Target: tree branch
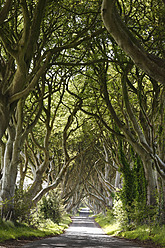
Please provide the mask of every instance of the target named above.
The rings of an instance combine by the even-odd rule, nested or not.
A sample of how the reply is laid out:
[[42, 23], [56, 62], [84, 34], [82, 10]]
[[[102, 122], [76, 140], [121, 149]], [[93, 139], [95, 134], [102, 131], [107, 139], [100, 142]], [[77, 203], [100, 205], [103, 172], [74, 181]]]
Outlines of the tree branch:
[[13, 0], [6, 0], [6, 4], [5, 2], [4, 6], [0, 12], [0, 26], [2, 24], [7, 17], [8, 14], [12, 4]]
[[23, 12], [24, 22], [24, 27], [22, 37], [20, 41], [21, 46], [25, 45], [27, 41], [30, 29], [30, 19], [28, 9], [27, 4], [25, 0], [21, 0], [22, 12]]
[[27, 96], [34, 88], [39, 79], [43, 74], [45, 71], [50, 60], [52, 54], [49, 52], [47, 55], [46, 59], [44, 63], [39, 69], [36, 73], [30, 84], [22, 91], [19, 92], [15, 94], [11, 97], [10, 96], [9, 103], [13, 103], [13, 102], [18, 100], [23, 97]]
[[115, 6], [116, 0], [103, 0], [102, 5], [101, 11], [102, 13], [102, 18], [105, 26], [117, 43], [132, 59], [136, 65], [142, 69], [146, 74], [150, 76], [157, 81], [158, 81], [163, 85], [165, 85], [165, 60], [162, 59], [154, 55], [150, 54], [146, 51], [144, 49], [122, 21], [117, 11]]
[[147, 142], [145, 137], [143, 133], [141, 128], [140, 127], [134, 114], [130, 105], [128, 94], [126, 82], [127, 78], [126, 80], [126, 69], [125, 72], [123, 76], [122, 77], [121, 81], [122, 85], [123, 97], [126, 109], [132, 123], [134, 128], [134, 130], [137, 134], [140, 142], [145, 149], [147, 149], [148, 152], [152, 153], [152, 149], [151, 148]]

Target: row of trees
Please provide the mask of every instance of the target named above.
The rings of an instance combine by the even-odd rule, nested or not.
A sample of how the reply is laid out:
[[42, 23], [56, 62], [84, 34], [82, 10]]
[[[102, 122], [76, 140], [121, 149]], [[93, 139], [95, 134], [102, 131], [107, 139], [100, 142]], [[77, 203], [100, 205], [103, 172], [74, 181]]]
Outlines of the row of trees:
[[[26, 0], [14, 1], [1, 1], [0, 18], [0, 35], [1, 39], [0, 60], [0, 126], [1, 148], [1, 192], [2, 216], [6, 218], [16, 218], [14, 209], [16, 205], [15, 195], [18, 190], [20, 195], [19, 206], [22, 212], [26, 201], [29, 209], [34, 207], [43, 196], [49, 191], [60, 187], [65, 206], [68, 211], [78, 207], [83, 199], [95, 212], [113, 205], [114, 194], [119, 191], [125, 209], [136, 205], [139, 210], [147, 206], [156, 208], [161, 221], [165, 221], [164, 211], [165, 207], [164, 118], [164, 42], [165, 38], [163, 33], [165, 5], [155, 0], [145, 1], [93, 1], [56, 1], [46, 0], [30, 1]], [[101, 19], [100, 8], [102, 13]]]

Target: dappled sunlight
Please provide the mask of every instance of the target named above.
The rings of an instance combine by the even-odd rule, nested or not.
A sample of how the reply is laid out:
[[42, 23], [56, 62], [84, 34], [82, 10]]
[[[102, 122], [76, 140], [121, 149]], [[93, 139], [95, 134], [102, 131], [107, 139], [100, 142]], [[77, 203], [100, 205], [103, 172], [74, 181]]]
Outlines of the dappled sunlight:
[[66, 230], [64, 234], [54, 237], [40, 241], [35, 242], [25, 247], [42, 248], [40, 247], [50, 248], [54, 247], [59, 248], [65, 247], [69, 248], [72, 247], [79, 248], [77, 247], [84, 248], [95, 248], [93, 247], [102, 248], [143, 248], [134, 243], [120, 239], [117, 239], [113, 237], [111, 237], [105, 234], [105, 233], [102, 229], [98, 227], [96, 223], [92, 217], [88, 217], [89, 215], [89, 211], [90, 210], [86, 209], [80, 212], [80, 216], [72, 218], [73, 221], [69, 228]]
[[89, 227], [81, 226], [83, 227], [79, 226], [80, 227], [76, 226], [72, 226], [66, 231], [66, 235], [72, 235], [79, 234], [81, 236], [85, 234], [87, 234], [92, 235], [90, 234], [97, 235], [104, 235], [104, 233], [101, 229], [94, 227]]

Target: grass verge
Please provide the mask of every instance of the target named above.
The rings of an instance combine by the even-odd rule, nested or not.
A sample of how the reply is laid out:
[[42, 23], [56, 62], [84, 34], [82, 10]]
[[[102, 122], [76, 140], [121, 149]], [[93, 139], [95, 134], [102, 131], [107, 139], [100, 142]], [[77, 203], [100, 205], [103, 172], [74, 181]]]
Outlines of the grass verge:
[[136, 227], [134, 230], [125, 231], [120, 225], [120, 224], [116, 222], [114, 218], [110, 212], [108, 212], [106, 216], [102, 214], [97, 215], [95, 218], [96, 221], [108, 235], [116, 236], [125, 238], [130, 239], [137, 239], [141, 241], [151, 241], [155, 243], [156, 245], [160, 245], [161, 247], [165, 248], [165, 225], [160, 227], [161, 226], [151, 226], [145, 225]]
[[153, 241], [155, 244], [160, 245], [163, 247], [165, 247], [165, 226], [150, 226], [145, 225], [141, 226], [138, 226], [136, 229], [128, 231], [123, 231], [119, 233], [119, 236], [122, 237], [129, 239], [137, 239], [143, 241]]
[[14, 225], [13, 222], [8, 221], [6, 222], [1, 222], [0, 225], [0, 242], [3, 242], [7, 240], [13, 239], [18, 240], [16, 239], [35, 237], [44, 237], [52, 235], [57, 235], [63, 233], [63, 231], [67, 228], [71, 221], [70, 217], [67, 214], [63, 219], [59, 225], [54, 223], [50, 220], [46, 220], [46, 222], [41, 224], [39, 228], [32, 228], [22, 224]]

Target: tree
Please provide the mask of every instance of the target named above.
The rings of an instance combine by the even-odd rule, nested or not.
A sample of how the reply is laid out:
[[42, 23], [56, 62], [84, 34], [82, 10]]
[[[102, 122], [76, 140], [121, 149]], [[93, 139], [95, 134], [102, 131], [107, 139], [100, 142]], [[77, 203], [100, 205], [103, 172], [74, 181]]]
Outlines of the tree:
[[[156, 107], [162, 109], [160, 89], [164, 90], [164, 64], [165, 66], [164, 57], [164, 33], [162, 29], [164, 25], [164, 2], [150, 1], [111, 1], [106, 0], [102, 2], [102, 18], [105, 26], [120, 48], [131, 58], [133, 63], [137, 66], [140, 82], [139, 86], [140, 98], [139, 97], [140, 104], [144, 101], [140, 108], [141, 108], [140, 120], [144, 133], [145, 138], [148, 144], [150, 143], [152, 148], [151, 149], [145, 148], [152, 158], [158, 171], [162, 178], [162, 185], [164, 185], [164, 170], [165, 172], [164, 157], [157, 146], [164, 147], [164, 142], [156, 146], [153, 144], [157, 144], [157, 134], [161, 140], [161, 134], [157, 132], [157, 125], [159, 126], [161, 122], [160, 119], [155, 123], [146, 112], [146, 103], [144, 95], [141, 93], [142, 87], [148, 87], [147, 80], [144, 81], [144, 75], [147, 74], [153, 87], [153, 92], [155, 92], [151, 98], [152, 100], [152, 109], [151, 113], [155, 115]], [[129, 118], [134, 115], [129, 105]], [[127, 77], [124, 81], [134, 90], [130, 83]], [[125, 96], [127, 95], [127, 103], [129, 98], [129, 97], [125, 90]], [[154, 139], [149, 135], [148, 137], [149, 132], [153, 134]], [[124, 84], [122, 89], [127, 89], [126, 84]], [[153, 142], [151, 145], [151, 138]], [[165, 193], [163, 189], [163, 195]], [[155, 120], [152, 115], [153, 120]], [[159, 188], [158, 183], [157, 186]]]
[[[12, 1], [8, 1], [3, 5], [3, 1], [1, 8], [0, 33], [1, 41], [0, 57], [1, 61], [0, 68], [1, 73], [0, 96], [0, 120], [0, 138], [4, 139], [6, 129], [8, 133], [8, 143], [1, 141], [2, 148], [2, 166], [3, 172], [1, 196], [3, 201], [13, 199], [18, 165], [19, 163], [20, 152], [29, 133], [31, 133], [33, 139], [30, 141], [40, 148], [45, 159], [38, 169], [36, 175], [36, 179], [32, 185], [38, 187], [31, 187], [32, 192], [31, 196], [38, 192], [44, 172], [49, 165], [49, 154], [48, 150], [50, 134], [53, 128], [53, 119], [50, 119], [51, 102], [52, 92], [46, 93], [48, 98], [48, 107], [44, 107], [42, 104], [45, 100], [42, 99], [44, 89], [51, 88], [50, 84], [47, 86], [46, 78], [49, 78], [50, 68], [54, 70], [56, 75], [52, 77], [55, 82], [60, 74], [61, 80], [65, 80], [65, 72], [61, 67], [60, 63], [68, 63], [72, 62], [74, 57], [74, 63], [82, 60], [77, 55], [76, 49], [80, 46], [82, 42], [85, 42], [104, 30], [102, 28], [94, 34], [92, 34], [92, 28], [98, 15], [98, 11], [91, 6], [90, 1], [86, 6], [86, 2], [82, 2], [77, 6], [74, 1], [60, 1], [56, 2], [39, 0], [40, 1], [34, 1], [23, 0], [17, 3]], [[66, 142], [68, 138], [68, 131], [79, 108], [80, 100], [71, 112], [63, 132], [63, 146], [66, 165], [69, 158], [66, 146]], [[36, 142], [34, 132], [36, 126], [37, 118], [41, 118], [44, 116], [45, 122], [45, 127], [46, 133], [44, 146]], [[41, 105], [35, 119], [34, 114], [35, 106], [28, 104], [24, 105], [27, 98], [29, 102], [32, 95], [37, 97], [36, 103], [40, 101]], [[25, 170], [22, 179], [27, 171], [27, 161], [30, 162], [26, 148], [25, 159]], [[7, 162], [6, 155], [10, 147], [10, 161]], [[23, 108], [27, 109], [29, 117], [25, 117], [23, 113]], [[10, 194], [6, 195], [8, 185], [11, 185]], [[10, 213], [11, 205], [4, 213]], [[75, 56], [69, 56], [69, 49]], [[17, 147], [13, 146], [18, 138]], [[27, 123], [23, 125], [23, 116]], [[85, 12], [86, 18], [81, 14]], [[76, 5], [78, 11], [74, 11]], [[9, 179], [14, 175], [12, 180]], [[59, 182], [60, 177], [56, 180]], [[31, 119], [31, 123], [27, 122]], [[97, 8], [97, 3], [94, 8]], [[37, 94], [34, 93], [37, 89]], [[36, 95], [41, 93], [41, 96]], [[11, 166], [8, 165], [12, 162]], [[43, 111], [41, 116], [41, 110]]]
[[[150, 1], [103, 1], [103, 20], [109, 32], [103, 27], [99, 10], [101, 1], [46, 1], [40, 0], [36, 1], [22, 0], [18, 2], [8, 1], [1, 6], [0, 29], [1, 44], [0, 55], [1, 62], [0, 105], [0, 131], [2, 156], [1, 154], [2, 181], [1, 198], [5, 201], [10, 202], [3, 211], [7, 219], [11, 212], [16, 184], [16, 176], [19, 169], [20, 177], [20, 189], [24, 187], [25, 178], [30, 177], [32, 181], [30, 187], [23, 192], [24, 199], [33, 206], [48, 192], [58, 186], [61, 187], [61, 194], [68, 210], [74, 209], [83, 199], [87, 199], [90, 205], [94, 204], [97, 211], [101, 209], [103, 204], [109, 207], [121, 174], [123, 175], [123, 189], [130, 185], [131, 177], [135, 172], [133, 164], [140, 158], [140, 165], [144, 167], [145, 177], [147, 181], [147, 205], [156, 205], [158, 199], [154, 192], [158, 191], [160, 201], [165, 198], [164, 183], [165, 174], [164, 153], [164, 86], [162, 80], [164, 75], [163, 60], [164, 53], [163, 18], [163, 7], [154, 0]], [[152, 17], [147, 9], [148, 5], [152, 11]], [[155, 22], [160, 25], [155, 27]], [[130, 152], [134, 153], [134, 159]], [[128, 195], [125, 191], [126, 200]]]
[[[0, 117], [1, 121], [0, 126], [0, 137], [1, 139], [9, 123], [11, 117], [19, 99], [27, 97], [37, 84], [44, 73], [52, 65], [56, 65], [64, 59], [68, 62], [70, 62], [67, 54], [67, 50], [75, 51], [78, 46], [83, 42], [91, 38], [96, 35], [91, 33], [92, 28], [95, 24], [95, 20], [98, 15], [98, 11], [91, 6], [90, 1], [87, 5], [84, 1], [77, 5], [75, 5], [75, 1], [56, 1], [58, 2], [41, 0], [35, 1], [22, 0], [19, 2], [8, 1], [1, 7], [2, 19], [1, 17], [0, 36], [1, 40], [0, 61], [1, 82], [0, 89], [0, 99], [1, 103], [0, 108]], [[81, 14], [85, 12], [86, 18]], [[98, 32], [102, 32], [102, 27]], [[94, 8], [97, 8], [97, 3]], [[76, 7], [77, 11], [74, 11]]]
[[[164, 20], [163, 16], [164, 12], [164, 7], [161, 2], [153, 1], [141, 1], [144, 3], [142, 4], [138, 1], [134, 1], [130, 3], [123, 2], [111, 0], [103, 0], [102, 5], [102, 16], [105, 26], [119, 46], [123, 49], [123, 51], [131, 57], [135, 64], [139, 67], [148, 75], [163, 85], [164, 85], [165, 70], [164, 68], [165, 64], [163, 46], [164, 38], [161, 33], [162, 28], [164, 25]], [[146, 33], [148, 37], [141, 36], [136, 29], [132, 13], [135, 13], [135, 11], [138, 12], [138, 18], [140, 24], [141, 19], [141, 15], [144, 15], [145, 21], [151, 25], [146, 26], [141, 30]], [[151, 40], [152, 44], [159, 41], [159, 51], [154, 50], [152, 46], [147, 46], [146, 43], [150, 45]], [[155, 27], [154, 22], [157, 22], [158, 26], [155, 32]], [[153, 14], [152, 18], [148, 18], [149, 15], [151, 17], [150, 13]], [[145, 42], [144, 47], [140, 44]], [[120, 9], [120, 17], [118, 9]], [[143, 8], [139, 7], [143, 5]]]

